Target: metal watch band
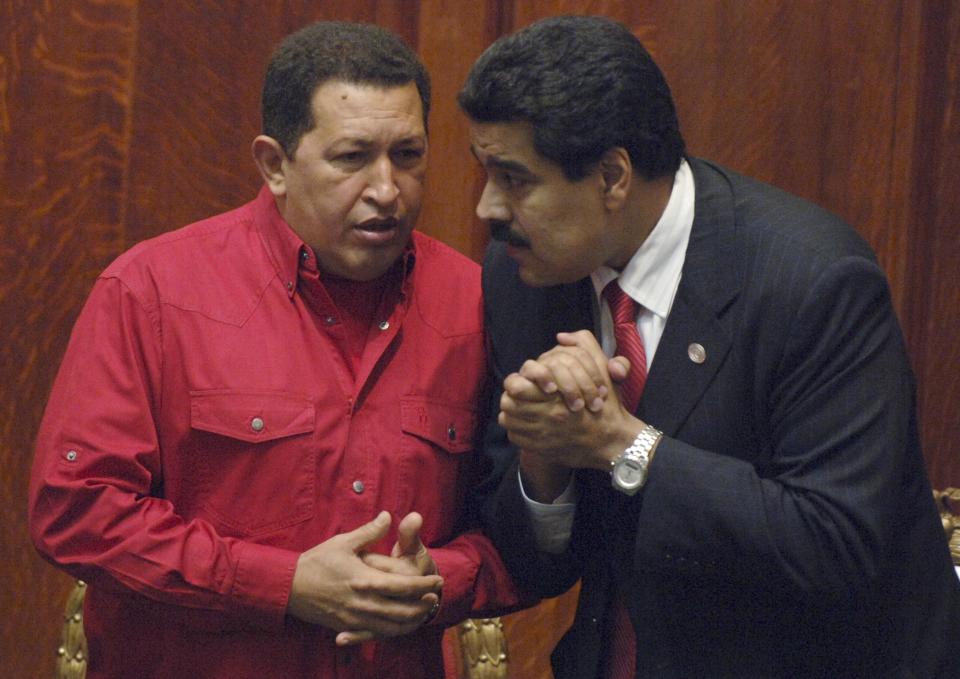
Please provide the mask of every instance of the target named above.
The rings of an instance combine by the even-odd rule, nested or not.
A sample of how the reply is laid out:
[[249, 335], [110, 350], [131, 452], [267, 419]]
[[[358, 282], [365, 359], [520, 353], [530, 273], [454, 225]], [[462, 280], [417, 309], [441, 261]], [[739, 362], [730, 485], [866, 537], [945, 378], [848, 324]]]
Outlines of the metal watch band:
[[647, 472], [651, 452], [662, 436], [662, 432], [647, 423], [638, 434], [634, 440], [611, 464], [611, 483], [616, 490], [629, 496], [635, 495], [646, 484]]

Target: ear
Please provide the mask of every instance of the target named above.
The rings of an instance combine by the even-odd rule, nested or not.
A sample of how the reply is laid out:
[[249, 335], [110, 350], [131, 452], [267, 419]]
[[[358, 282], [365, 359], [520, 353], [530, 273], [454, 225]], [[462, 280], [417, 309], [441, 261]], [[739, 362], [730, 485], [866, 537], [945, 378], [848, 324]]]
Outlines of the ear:
[[262, 177], [275, 197], [284, 196], [286, 192], [285, 179], [285, 164], [287, 160], [286, 154], [279, 142], [270, 136], [264, 135], [259, 135], [254, 140], [251, 147], [254, 160]]
[[606, 207], [611, 210], [616, 210], [621, 208], [625, 202], [629, 193], [632, 179], [632, 164], [628, 153], [623, 147], [612, 147], [603, 154], [600, 160], [599, 167], [603, 183], [604, 201]]

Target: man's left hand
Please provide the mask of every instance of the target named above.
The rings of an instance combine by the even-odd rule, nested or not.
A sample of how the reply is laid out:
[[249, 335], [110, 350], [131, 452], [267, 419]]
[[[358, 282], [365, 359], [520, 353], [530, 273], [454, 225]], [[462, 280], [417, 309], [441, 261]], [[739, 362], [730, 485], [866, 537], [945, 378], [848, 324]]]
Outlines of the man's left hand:
[[[411, 512], [402, 519], [398, 527], [398, 536], [389, 556], [371, 552], [364, 553], [361, 558], [366, 565], [388, 573], [403, 575], [435, 575], [439, 572], [429, 552], [420, 538], [423, 519], [419, 513]], [[351, 645], [374, 639], [376, 635], [368, 631], [348, 631], [337, 634], [338, 645]], [[424, 621], [428, 621], [436, 611], [439, 605], [439, 599]]]
[[[644, 425], [623, 407], [610, 378], [610, 364], [592, 333], [582, 331], [567, 335], [562, 339], [570, 344], [561, 344], [542, 355], [535, 361], [527, 361], [518, 373], [511, 374], [505, 380], [498, 423], [506, 430], [510, 441], [529, 454], [535, 454], [554, 464], [574, 468], [591, 468], [609, 470], [611, 461], [631, 443]], [[554, 372], [595, 376], [599, 374], [605, 397], [598, 409], [584, 408], [571, 409], [559, 390], [548, 394], [538, 385]], [[627, 367], [622, 363], [617, 363], [615, 369]], [[626, 361], [620, 357], [614, 361]]]

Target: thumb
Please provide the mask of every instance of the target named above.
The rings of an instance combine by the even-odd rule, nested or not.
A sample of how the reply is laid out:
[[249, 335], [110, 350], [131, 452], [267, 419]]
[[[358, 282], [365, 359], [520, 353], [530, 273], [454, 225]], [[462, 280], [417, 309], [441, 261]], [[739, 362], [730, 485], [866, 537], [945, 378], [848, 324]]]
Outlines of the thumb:
[[631, 367], [629, 359], [623, 356], [616, 356], [607, 362], [607, 368], [612, 381], [617, 383], [621, 383], [626, 379]]
[[388, 532], [391, 522], [390, 514], [386, 511], [381, 511], [373, 520], [359, 527], [354, 530], [344, 534], [349, 544], [355, 552], [361, 551], [384, 538]]
[[423, 521], [422, 516], [416, 512], [411, 512], [402, 519], [398, 527], [398, 532], [397, 541], [393, 549], [392, 556], [396, 557], [407, 556], [416, 556], [425, 548], [419, 536], [419, 532], [422, 527]]

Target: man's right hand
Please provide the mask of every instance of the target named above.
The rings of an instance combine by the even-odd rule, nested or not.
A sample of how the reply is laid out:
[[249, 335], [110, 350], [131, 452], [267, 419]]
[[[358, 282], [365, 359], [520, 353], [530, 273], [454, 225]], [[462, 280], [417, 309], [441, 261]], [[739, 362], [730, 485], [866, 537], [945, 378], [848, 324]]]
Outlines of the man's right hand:
[[377, 637], [397, 636], [411, 632], [420, 626], [438, 598], [443, 582], [439, 575], [409, 575], [386, 572], [366, 565], [362, 558], [364, 551], [387, 535], [391, 522], [389, 513], [381, 512], [374, 520], [350, 532], [337, 535], [301, 554], [297, 564], [287, 610], [289, 614], [307, 622], [324, 626], [338, 632], [364, 630]]

